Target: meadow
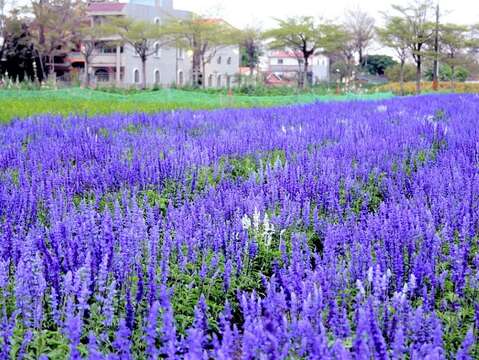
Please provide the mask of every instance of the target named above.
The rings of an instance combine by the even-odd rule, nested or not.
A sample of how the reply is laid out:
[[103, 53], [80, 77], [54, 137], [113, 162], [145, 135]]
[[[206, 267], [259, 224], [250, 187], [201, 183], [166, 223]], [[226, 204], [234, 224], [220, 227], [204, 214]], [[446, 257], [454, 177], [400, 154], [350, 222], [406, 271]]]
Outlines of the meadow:
[[0, 122], [7, 122], [15, 118], [22, 118], [47, 113], [67, 116], [72, 114], [83, 115], [142, 112], [151, 113], [181, 109], [205, 109], [228, 108], [267, 107], [290, 105], [300, 103], [311, 103], [320, 101], [364, 99], [377, 99], [391, 97], [392, 93], [373, 93], [369, 95], [322, 95], [315, 93], [292, 94], [280, 96], [254, 96], [238, 95], [228, 96], [225, 91], [211, 93], [200, 91], [189, 91], [174, 89], [162, 89], [155, 91], [124, 93], [114, 93], [106, 91], [75, 88], [68, 88], [56, 90], [0, 90]]
[[96, 117], [41, 115], [4, 124], [0, 136], [0, 357], [22, 359], [158, 359], [478, 359], [479, 318], [479, 156], [477, 120], [479, 97], [475, 95], [431, 95], [370, 101], [320, 102], [276, 108], [229, 109], [100, 115]]

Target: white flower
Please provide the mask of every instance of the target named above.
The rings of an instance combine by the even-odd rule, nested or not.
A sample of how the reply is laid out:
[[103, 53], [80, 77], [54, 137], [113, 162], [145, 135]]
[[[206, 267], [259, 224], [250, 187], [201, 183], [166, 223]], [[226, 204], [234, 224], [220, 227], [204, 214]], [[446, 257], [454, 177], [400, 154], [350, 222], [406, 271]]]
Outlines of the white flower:
[[243, 229], [245, 230], [249, 230], [251, 226], [251, 219], [247, 216], [249, 215], [244, 214], [244, 215], [241, 220]]
[[282, 124], [281, 129], [284, 134], [286, 134], [286, 129], [284, 125], [283, 126]]
[[384, 112], [388, 111], [387, 110], [387, 106], [385, 105], [380, 105], [377, 107], [377, 111], [381, 113]]
[[416, 278], [414, 274], [412, 273], [411, 273], [409, 282], [409, 286], [412, 292], [416, 287]]
[[373, 279], [373, 269], [371, 266], [368, 270], [367, 275], [367, 279], [369, 283], [372, 283]]
[[254, 211], [253, 218], [253, 225], [255, 229], [258, 229], [260, 224], [260, 213], [257, 209], [256, 206]]
[[361, 281], [362, 280], [357, 279], [356, 281], [356, 285], [358, 289], [361, 294], [361, 295], [365, 295], [365, 290]]
[[267, 213], [265, 213], [263, 220], [264, 229], [268, 229], [269, 227], [269, 218]]
[[268, 247], [270, 247], [272, 242], [272, 233], [270, 232], [266, 232], [264, 233], [264, 237], [265, 245]]

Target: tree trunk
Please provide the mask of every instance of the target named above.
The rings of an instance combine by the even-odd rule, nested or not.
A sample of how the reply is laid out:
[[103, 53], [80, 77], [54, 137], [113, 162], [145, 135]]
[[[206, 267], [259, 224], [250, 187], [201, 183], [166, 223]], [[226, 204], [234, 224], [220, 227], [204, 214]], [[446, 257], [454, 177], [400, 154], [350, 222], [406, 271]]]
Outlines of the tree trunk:
[[420, 55], [417, 56], [416, 65], [416, 94], [420, 94], [421, 92], [421, 70], [422, 60]]
[[451, 65], [451, 86], [454, 91], [455, 89], [455, 65]]
[[193, 76], [192, 82], [193, 87], [197, 88], [199, 84], [198, 83], [200, 70], [201, 68], [201, 63], [200, 59], [201, 59], [200, 55], [198, 52], [198, 50], [195, 50], [193, 54], [192, 66]]
[[202, 81], [202, 85], [201, 83], [203, 89], [207, 88], [206, 87], [206, 80], [205, 82], [206, 78], [205, 76], [206, 72], [206, 65], [204, 59], [202, 61], [202, 75], [201, 77]]
[[304, 60], [303, 78], [303, 88], [308, 86], [308, 76], [309, 64], [309, 60], [310, 59], [306, 58]]
[[146, 88], [146, 58], [142, 57], [142, 90], [145, 90]]
[[53, 74], [54, 72], [54, 56], [50, 55], [49, 56], [49, 60], [50, 64], [49, 71], [49, 76]]
[[400, 66], [400, 92], [401, 96], [404, 96], [404, 74], [405, 60], [403, 59], [401, 59]]
[[359, 62], [359, 66], [362, 67], [363, 65], [363, 50], [361, 46], [358, 48]]
[[37, 78], [40, 83], [45, 79], [45, 69], [43, 61], [43, 55], [40, 54], [38, 50], [37, 51], [38, 61], [40, 65], [40, 73], [39, 73], [37, 68]]
[[85, 86], [87, 89], [90, 85], [90, 81], [89, 66], [89, 62], [87, 57], [85, 57]]

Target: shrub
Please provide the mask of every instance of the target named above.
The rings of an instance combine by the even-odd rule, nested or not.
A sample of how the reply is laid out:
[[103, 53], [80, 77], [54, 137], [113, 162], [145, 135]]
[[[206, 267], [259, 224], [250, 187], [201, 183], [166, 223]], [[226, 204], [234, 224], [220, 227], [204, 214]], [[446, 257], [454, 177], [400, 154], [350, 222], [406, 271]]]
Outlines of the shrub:
[[[400, 66], [401, 65], [397, 64], [390, 67], [385, 70], [385, 74], [386, 76], [390, 81], [399, 82], [400, 78]], [[416, 76], [416, 69], [414, 65], [410, 64], [405, 64], [404, 73], [404, 80], [407, 81], [414, 81]]]

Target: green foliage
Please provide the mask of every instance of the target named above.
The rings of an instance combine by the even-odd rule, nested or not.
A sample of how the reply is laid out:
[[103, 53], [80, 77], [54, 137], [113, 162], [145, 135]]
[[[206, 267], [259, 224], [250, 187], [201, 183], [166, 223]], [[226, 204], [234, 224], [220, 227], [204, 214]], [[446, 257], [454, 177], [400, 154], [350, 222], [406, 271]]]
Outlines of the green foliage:
[[[396, 64], [387, 68], [385, 71], [385, 75], [388, 79], [389, 81], [398, 82], [400, 81], [400, 64]], [[404, 67], [404, 81], [414, 81], [416, 76], [416, 69], [414, 65], [410, 64], [405, 64]]]
[[[449, 81], [453, 80], [452, 77], [452, 69], [450, 65], [446, 64], [439, 67], [439, 81]], [[454, 81], [465, 82], [469, 76], [469, 72], [466, 68], [462, 67], [456, 67], [454, 73]], [[433, 76], [433, 72], [432, 67], [426, 70], [425, 76], [427, 80], [432, 81]]]
[[213, 109], [231, 107], [237, 108], [252, 107], [265, 107], [285, 105], [300, 103], [310, 103], [318, 101], [362, 99], [375, 99], [392, 97], [390, 93], [362, 95], [333, 96], [329, 95], [321, 96], [310, 92], [302, 94], [279, 96], [266, 95], [262, 96], [245, 96], [237, 95], [229, 97], [222, 93], [210, 93], [198, 91], [187, 91], [171, 89], [163, 89], [155, 91], [129, 91], [125, 94], [115, 92], [111, 93], [100, 91], [74, 88], [62, 90], [42, 90], [36, 91], [0, 90], [0, 122], [7, 122], [15, 118], [21, 118], [41, 114], [51, 114], [66, 115], [75, 114], [80, 116], [87, 115], [118, 113], [128, 113], [139, 112], [152, 113], [162, 111], [170, 111], [180, 109]]
[[372, 75], [384, 75], [386, 70], [391, 67], [398, 63], [390, 56], [386, 55], [368, 55], [363, 58], [363, 63], [360, 65], [364, 68]]

